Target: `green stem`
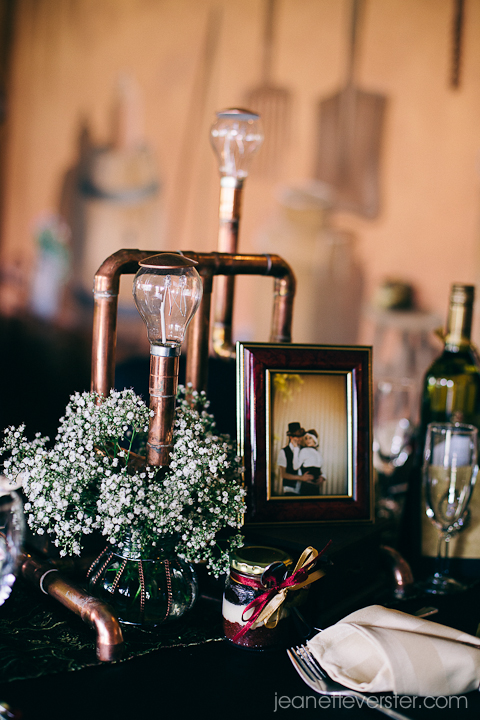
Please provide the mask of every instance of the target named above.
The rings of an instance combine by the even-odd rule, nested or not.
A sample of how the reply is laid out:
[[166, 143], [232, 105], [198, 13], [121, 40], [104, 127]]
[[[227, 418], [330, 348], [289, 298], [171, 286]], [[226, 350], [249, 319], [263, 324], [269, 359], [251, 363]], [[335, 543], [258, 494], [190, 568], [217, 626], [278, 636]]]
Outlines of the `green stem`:
[[128, 465], [129, 458], [132, 446], [135, 436], [136, 433], [134, 429], [132, 427], [132, 435], [128, 449], [127, 453], [126, 464]]

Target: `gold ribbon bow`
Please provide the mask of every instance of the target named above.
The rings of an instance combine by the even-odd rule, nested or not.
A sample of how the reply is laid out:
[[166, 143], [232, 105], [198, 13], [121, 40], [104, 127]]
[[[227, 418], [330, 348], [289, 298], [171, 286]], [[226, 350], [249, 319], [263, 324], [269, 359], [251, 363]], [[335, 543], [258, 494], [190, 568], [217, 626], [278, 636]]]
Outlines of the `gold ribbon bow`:
[[[292, 574], [279, 583], [270, 588], [252, 601], [243, 611], [242, 618], [248, 622], [240, 629], [233, 639], [235, 641], [249, 630], [254, 623], [262, 623], [268, 628], [274, 628], [278, 624], [281, 606], [285, 601], [289, 591], [298, 590], [314, 582], [326, 573], [322, 570], [318, 570], [308, 573], [308, 569], [313, 566], [319, 556], [323, 554], [330, 545], [331, 540], [320, 553], [314, 548], [309, 546], [304, 550], [299, 559]], [[244, 617], [250, 610], [252, 611], [248, 619]]]

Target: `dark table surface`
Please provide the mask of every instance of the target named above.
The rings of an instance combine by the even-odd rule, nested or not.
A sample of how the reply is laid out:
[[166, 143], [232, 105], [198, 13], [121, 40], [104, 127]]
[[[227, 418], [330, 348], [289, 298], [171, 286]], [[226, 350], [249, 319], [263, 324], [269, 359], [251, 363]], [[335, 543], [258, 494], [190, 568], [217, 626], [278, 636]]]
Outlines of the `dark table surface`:
[[[54, 672], [47, 671], [39, 677], [0, 683], [0, 700], [9, 703], [17, 718], [24, 720], [89, 720], [119, 718], [176, 719], [206, 717], [215, 719], [246, 718], [321, 718], [325, 720], [381, 717], [377, 711], [357, 705], [356, 701], [340, 703], [338, 699], [327, 702], [308, 688], [294, 670], [285, 651], [262, 653], [234, 647], [224, 639], [185, 647], [165, 647], [120, 663], [98, 665], [77, 670]], [[1, 427], [25, 421], [30, 430], [53, 435], [71, 391], [89, 388], [89, 338], [65, 335], [35, 322], [27, 326], [17, 321], [0, 322], [0, 335], [5, 349], [1, 362]], [[344, 545], [337, 539], [336, 546], [351, 562], [340, 556], [337, 563], [340, 577], [332, 576], [332, 584], [340, 590], [325, 601], [322, 611], [325, 624], [344, 615], [358, 578], [377, 571], [371, 560], [371, 545], [360, 544], [363, 553], [356, 553], [357, 541]], [[431, 619], [474, 634], [480, 621], [480, 586], [454, 598], [414, 598], [400, 607], [410, 613], [427, 604], [439, 607], [439, 613]], [[480, 718], [480, 693], [476, 692], [457, 698], [398, 698], [397, 708], [410, 718], [467, 720]], [[235, 403], [234, 366], [224, 368], [226, 375], [211, 372], [212, 380], [220, 376], [221, 402], [215, 407], [215, 392], [209, 392], [220, 430], [234, 432], [234, 411], [222, 417], [221, 412]], [[124, 366], [120, 386], [138, 385], [148, 377], [147, 358]], [[308, 540], [320, 549], [331, 536], [330, 529], [326, 536]], [[0, 610], [0, 617], [15, 600], [13, 595]], [[395, 697], [390, 695], [382, 699], [394, 705]], [[305, 546], [300, 542], [292, 548], [301, 551]], [[23, 382], [27, 375], [32, 382]]]
[[[321, 699], [303, 683], [291, 664], [285, 650], [261, 652], [235, 647], [226, 640], [216, 640], [193, 646], [165, 648], [116, 664], [105, 664], [74, 671], [49, 674], [33, 679], [0, 683], [0, 698], [8, 703], [23, 720], [55, 719], [140, 718], [190, 718], [203, 716], [211, 718], [285, 718], [320, 717], [324, 719], [381, 717], [375, 709], [359, 707], [356, 700]], [[410, 718], [453, 718], [463, 720], [480, 717], [480, 692], [473, 692], [461, 697], [427, 698], [380, 696], [385, 704], [389, 703]], [[438, 606], [440, 612], [431, 618], [474, 634], [480, 617], [480, 589], [477, 585], [466, 593], [453, 598], [416, 597], [401, 605], [401, 609], [411, 612], [426, 604]]]

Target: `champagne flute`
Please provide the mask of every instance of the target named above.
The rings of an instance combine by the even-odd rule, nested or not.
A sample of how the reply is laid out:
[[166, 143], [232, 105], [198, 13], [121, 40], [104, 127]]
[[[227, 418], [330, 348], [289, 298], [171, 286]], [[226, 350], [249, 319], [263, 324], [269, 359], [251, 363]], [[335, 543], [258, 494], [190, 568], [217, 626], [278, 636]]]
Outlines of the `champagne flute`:
[[468, 518], [468, 507], [475, 484], [478, 471], [477, 446], [477, 430], [474, 426], [460, 423], [430, 423], [427, 427], [426, 441], [424, 454], [423, 477], [427, 515], [439, 532], [439, 538], [437, 556], [437, 569], [427, 581], [424, 590], [429, 593], [438, 594], [447, 594], [464, 590], [466, 586], [449, 575], [449, 543], [452, 537], [464, 527]]

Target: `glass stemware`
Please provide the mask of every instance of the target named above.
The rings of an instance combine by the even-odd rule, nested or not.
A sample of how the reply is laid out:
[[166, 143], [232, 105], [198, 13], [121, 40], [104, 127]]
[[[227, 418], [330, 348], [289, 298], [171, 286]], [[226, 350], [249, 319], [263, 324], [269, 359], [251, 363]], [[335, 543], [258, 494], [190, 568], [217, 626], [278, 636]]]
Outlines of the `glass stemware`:
[[412, 439], [414, 431], [414, 416], [416, 411], [417, 399], [415, 384], [410, 378], [382, 378], [376, 383], [374, 397], [374, 417], [373, 462], [377, 475], [377, 517], [399, 520], [402, 512], [404, 499], [407, 488], [404, 473], [398, 472], [406, 463], [412, 452]]
[[413, 420], [415, 401], [415, 386], [412, 380], [405, 378], [400, 379], [385, 379], [379, 380], [376, 386], [374, 400], [374, 463], [377, 471], [385, 475], [392, 475], [397, 468], [403, 466], [411, 453], [411, 441], [414, 429]]
[[439, 532], [439, 538], [435, 573], [426, 581], [424, 589], [427, 593], [446, 594], [463, 590], [466, 586], [449, 575], [449, 543], [452, 537], [464, 527], [468, 519], [468, 507], [475, 484], [478, 471], [477, 450], [477, 430], [474, 426], [460, 423], [430, 423], [427, 428], [426, 442], [424, 451], [423, 480], [427, 515]]
[[9, 488], [0, 477], [0, 605], [2, 605], [9, 596], [15, 581], [15, 576], [20, 556], [24, 534], [24, 522], [22, 502], [18, 494]]

